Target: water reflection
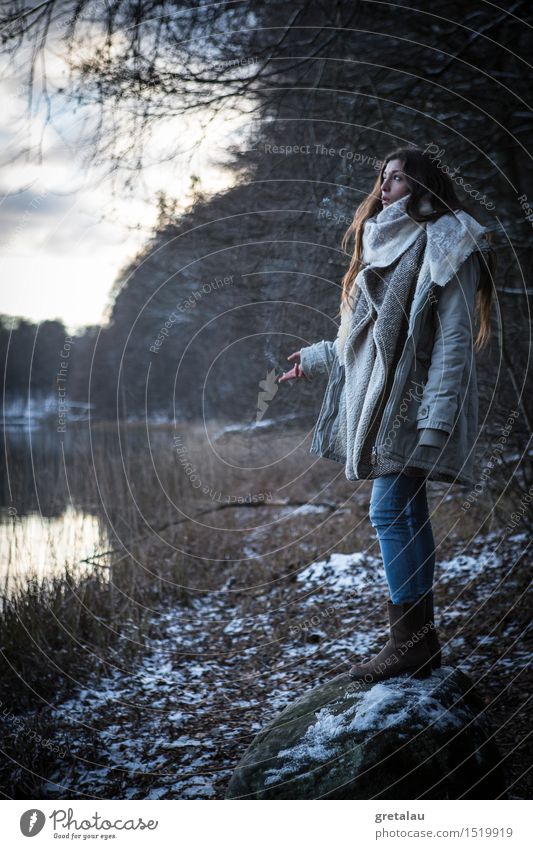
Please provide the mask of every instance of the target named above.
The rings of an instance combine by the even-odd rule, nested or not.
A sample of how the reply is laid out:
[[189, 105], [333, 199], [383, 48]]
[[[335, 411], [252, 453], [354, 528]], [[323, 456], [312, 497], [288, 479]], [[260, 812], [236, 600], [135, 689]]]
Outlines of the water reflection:
[[[65, 433], [58, 433], [54, 427], [42, 427], [37, 430], [15, 429], [1, 433], [0, 480], [0, 579], [31, 571], [40, 575], [49, 574], [66, 563], [74, 564], [97, 553], [122, 546], [175, 518], [176, 466], [172, 462], [172, 427], [155, 428], [148, 433], [145, 426], [96, 423], [77, 422], [70, 424]], [[106, 559], [98, 559], [99, 564], [106, 564]]]
[[104, 457], [110, 447], [106, 438], [95, 437], [99, 449], [93, 453], [88, 426], [83, 422], [60, 434], [53, 427], [42, 427], [37, 430], [15, 429], [3, 432], [1, 440], [0, 479], [0, 578], [3, 587], [17, 576], [34, 573], [41, 577], [63, 569], [65, 564], [76, 565], [82, 560], [109, 548], [109, 527], [114, 518], [113, 509], [114, 498], [107, 496], [105, 486], [103, 492], [108, 504], [102, 505], [102, 489], [99, 493], [97, 468], [104, 465]]
[[37, 574], [40, 578], [62, 569], [64, 564], [76, 565], [81, 560], [91, 556], [103, 549], [107, 535], [97, 517], [68, 506], [61, 516], [53, 518], [46, 517], [36, 513], [11, 517], [6, 509], [2, 509], [0, 525], [0, 578], [3, 589], [9, 588], [13, 581], [27, 573]]

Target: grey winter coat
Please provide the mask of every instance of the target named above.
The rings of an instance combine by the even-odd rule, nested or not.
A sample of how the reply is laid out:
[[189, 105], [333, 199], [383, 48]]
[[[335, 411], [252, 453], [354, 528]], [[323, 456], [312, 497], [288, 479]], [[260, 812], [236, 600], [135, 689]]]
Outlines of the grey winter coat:
[[[412, 303], [406, 341], [399, 359], [392, 384], [372, 450], [372, 463], [378, 457], [398, 461], [405, 467], [415, 467], [425, 470], [429, 479], [474, 486], [475, 444], [478, 431], [478, 400], [475, 355], [473, 351], [475, 296], [479, 280], [480, 266], [477, 252], [472, 252], [444, 286], [436, 286], [429, 277], [417, 285]], [[336, 441], [340, 416], [348, 416], [347, 428], [354, 427], [345, 404], [345, 368], [339, 357], [335, 341], [323, 340], [300, 350], [301, 365], [307, 377], [324, 374], [329, 376], [319, 417], [315, 427], [310, 451], [318, 456], [346, 464], [346, 477], [351, 480], [376, 476], [354, 469]]]

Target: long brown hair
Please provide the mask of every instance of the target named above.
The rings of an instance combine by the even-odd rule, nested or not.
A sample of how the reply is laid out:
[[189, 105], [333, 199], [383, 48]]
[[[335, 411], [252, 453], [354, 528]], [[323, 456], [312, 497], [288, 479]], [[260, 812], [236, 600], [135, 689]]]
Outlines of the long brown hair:
[[[438, 168], [436, 164], [419, 148], [413, 146], [396, 149], [387, 154], [375, 183], [370, 193], [357, 208], [353, 220], [344, 235], [341, 244], [343, 250], [347, 251], [350, 239], [354, 237], [354, 246], [348, 269], [342, 279], [341, 304], [356, 294], [355, 278], [363, 266], [362, 257], [363, 247], [362, 243], [364, 226], [368, 219], [383, 209], [381, 198], [381, 186], [385, 169], [389, 161], [396, 159], [402, 160], [402, 169], [407, 181], [410, 191], [406, 205], [406, 213], [417, 222], [435, 221], [444, 214], [460, 209], [472, 214], [465, 203], [461, 202], [456, 194], [454, 185], [448, 174]], [[475, 305], [479, 315], [479, 327], [474, 347], [476, 351], [486, 345], [490, 337], [490, 314], [496, 264], [496, 255], [493, 245], [493, 236], [489, 233], [488, 238], [490, 250], [486, 252], [479, 252], [481, 267]], [[425, 213], [420, 210], [420, 202], [429, 195], [433, 211]]]

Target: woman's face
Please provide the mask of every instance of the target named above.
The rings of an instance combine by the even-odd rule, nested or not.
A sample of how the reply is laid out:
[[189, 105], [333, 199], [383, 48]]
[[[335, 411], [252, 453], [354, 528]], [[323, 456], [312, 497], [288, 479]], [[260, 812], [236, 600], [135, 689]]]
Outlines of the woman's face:
[[399, 159], [392, 159], [386, 165], [383, 174], [381, 186], [381, 199], [384, 208], [410, 193], [411, 189], [403, 172], [403, 162]]

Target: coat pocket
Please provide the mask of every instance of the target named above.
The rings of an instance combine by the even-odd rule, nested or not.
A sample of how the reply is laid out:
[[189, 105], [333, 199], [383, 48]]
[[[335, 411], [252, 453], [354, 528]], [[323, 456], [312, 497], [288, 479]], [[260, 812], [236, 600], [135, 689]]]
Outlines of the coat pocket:
[[455, 427], [458, 415], [458, 396], [454, 393], [448, 393], [446, 397], [433, 402], [422, 401], [417, 412], [416, 418], [417, 422], [417, 428], [428, 427], [443, 430], [450, 434]]

